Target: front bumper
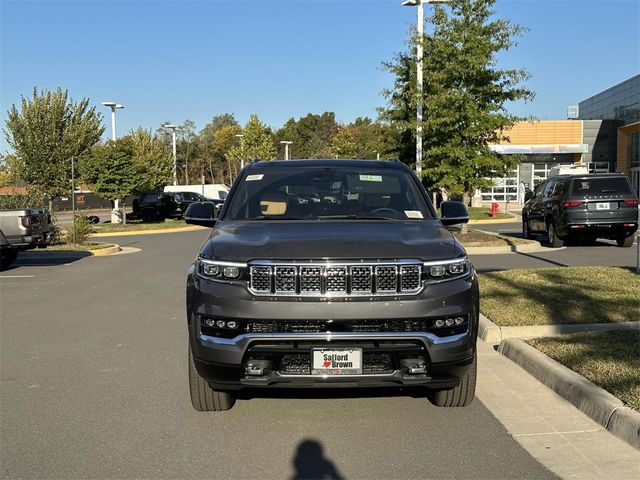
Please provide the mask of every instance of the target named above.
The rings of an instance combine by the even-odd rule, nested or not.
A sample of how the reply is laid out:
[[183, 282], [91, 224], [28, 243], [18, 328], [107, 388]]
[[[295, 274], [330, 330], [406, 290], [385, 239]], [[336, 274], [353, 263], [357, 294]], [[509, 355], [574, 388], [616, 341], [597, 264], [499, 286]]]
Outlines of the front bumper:
[[[267, 298], [254, 297], [243, 285], [209, 281], [193, 273], [189, 274], [187, 289], [187, 304], [190, 344], [196, 368], [201, 376], [216, 390], [235, 390], [250, 387], [355, 387], [423, 385], [433, 388], [450, 388], [458, 384], [471, 365], [475, 356], [478, 315], [478, 286], [475, 272], [465, 278], [426, 286], [420, 294], [414, 296], [335, 299]], [[242, 333], [232, 339], [201, 334], [200, 318], [283, 320], [368, 320], [451, 317], [465, 315], [469, 318], [466, 330], [455, 335], [441, 336], [429, 331], [407, 332]], [[287, 358], [296, 358], [304, 364], [313, 347], [337, 348], [346, 346], [362, 348], [365, 356], [375, 359], [385, 358], [384, 368], [373, 369], [354, 376], [319, 376], [305, 374], [303, 369], [292, 373], [282, 366]], [[427, 367], [425, 374], [411, 375], [401, 367], [402, 360], [409, 358], [423, 358]], [[254, 359], [271, 361], [271, 366], [265, 374], [257, 377], [246, 374], [247, 363]]]

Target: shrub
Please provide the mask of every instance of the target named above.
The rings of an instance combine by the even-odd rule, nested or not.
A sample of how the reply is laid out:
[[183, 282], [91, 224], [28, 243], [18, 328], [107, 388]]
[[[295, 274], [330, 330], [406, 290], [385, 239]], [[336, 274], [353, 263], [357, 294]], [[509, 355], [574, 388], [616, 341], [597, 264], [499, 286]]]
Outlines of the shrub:
[[[75, 228], [76, 229], [75, 236], [76, 243], [81, 245], [85, 244], [89, 236], [95, 231], [93, 225], [90, 221], [87, 216], [81, 215], [76, 215]], [[69, 224], [64, 227], [62, 236], [64, 240], [64, 243], [71, 244], [73, 243], [73, 224]]]

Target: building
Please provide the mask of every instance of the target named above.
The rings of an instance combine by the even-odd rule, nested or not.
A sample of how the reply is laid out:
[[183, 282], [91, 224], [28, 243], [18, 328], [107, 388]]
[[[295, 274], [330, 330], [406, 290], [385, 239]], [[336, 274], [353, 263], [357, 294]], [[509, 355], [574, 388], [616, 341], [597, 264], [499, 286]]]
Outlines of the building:
[[611, 135], [606, 148], [615, 152], [614, 166], [613, 170], [624, 173], [630, 177], [637, 193], [640, 193], [640, 73], [579, 103], [579, 118], [588, 121], [600, 121], [607, 125], [611, 132]]
[[480, 192], [483, 202], [518, 202], [519, 185], [523, 183], [526, 188], [531, 188], [546, 178], [552, 166], [566, 164], [583, 164], [593, 173], [622, 172], [631, 177], [636, 193], [640, 191], [640, 74], [629, 79], [579, 103], [576, 119], [518, 122], [511, 130], [504, 132], [507, 139], [489, 148], [501, 154], [517, 154], [523, 157], [517, 168], [507, 177], [494, 179], [494, 188]]

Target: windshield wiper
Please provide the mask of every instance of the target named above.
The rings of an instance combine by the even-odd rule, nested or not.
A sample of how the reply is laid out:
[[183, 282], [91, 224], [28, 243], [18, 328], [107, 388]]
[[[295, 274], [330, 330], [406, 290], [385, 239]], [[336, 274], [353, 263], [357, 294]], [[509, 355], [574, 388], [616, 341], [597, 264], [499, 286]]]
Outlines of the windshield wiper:
[[393, 218], [380, 216], [366, 215], [345, 214], [343, 215], [323, 215], [315, 217], [319, 220], [327, 220], [342, 219], [365, 220], [391, 220], [393, 221], [398, 220]]

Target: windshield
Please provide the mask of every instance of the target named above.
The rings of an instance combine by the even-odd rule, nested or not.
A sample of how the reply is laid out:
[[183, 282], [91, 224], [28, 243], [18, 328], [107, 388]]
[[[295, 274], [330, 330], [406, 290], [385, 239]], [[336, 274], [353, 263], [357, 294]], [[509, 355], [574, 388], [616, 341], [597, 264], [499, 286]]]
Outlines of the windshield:
[[225, 216], [228, 220], [308, 220], [341, 219], [420, 220], [433, 218], [425, 200], [414, 181], [406, 171], [379, 168], [363, 169], [352, 167], [284, 167], [280, 168], [252, 169], [237, 187]]
[[597, 178], [592, 177], [588, 178], [574, 179], [572, 191], [573, 195], [591, 195], [614, 194], [630, 194], [631, 192], [629, 184], [626, 178], [621, 177], [613, 178], [611, 177]]

